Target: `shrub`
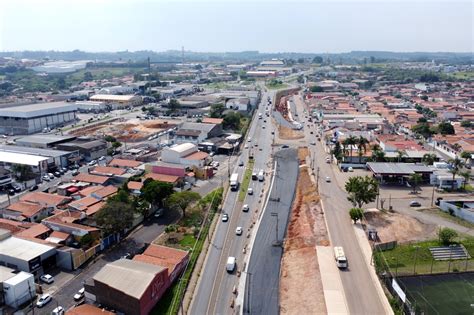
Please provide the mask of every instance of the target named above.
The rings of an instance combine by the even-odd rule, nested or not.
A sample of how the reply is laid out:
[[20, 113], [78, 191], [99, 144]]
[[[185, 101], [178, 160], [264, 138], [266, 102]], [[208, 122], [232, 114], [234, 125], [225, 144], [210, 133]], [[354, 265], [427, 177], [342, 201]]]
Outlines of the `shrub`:
[[455, 231], [449, 228], [442, 228], [438, 233], [438, 234], [440, 241], [443, 245], [447, 245], [451, 244], [452, 240], [459, 235], [458, 234], [456, 231]]

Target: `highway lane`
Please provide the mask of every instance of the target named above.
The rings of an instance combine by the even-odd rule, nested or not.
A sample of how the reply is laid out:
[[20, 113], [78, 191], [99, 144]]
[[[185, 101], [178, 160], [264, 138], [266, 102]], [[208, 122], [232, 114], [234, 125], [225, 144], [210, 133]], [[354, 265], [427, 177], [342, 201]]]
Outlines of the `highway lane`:
[[[348, 210], [352, 207], [351, 203], [347, 200], [347, 194], [335, 182], [335, 177], [339, 175], [334, 172], [334, 168], [327, 164], [325, 159], [327, 155], [324, 150], [322, 143], [317, 141], [316, 138], [318, 127], [311, 123], [311, 128], [307, 127], [308, 123], [306, 121], [304, 129], [306, 139], [308, 144], [312, 141], [316, 141], [316, 145], [308, 145], [314, 160], [314, 168], [316, 174], [319, 167], [319, 181], [320, 193], [325, 212], [331, 240], [332, 246], [343, 246], [349, 263], [349, 269], [346, 271], [341, 271], [341, 277], [348, 306], [351, 314], [384, 314], [385, 311], [374, 284], [354, 232], [352, 223], [348, 214]], [[300, 119], [304, 119], [304, 106], [299, 97], [295, 97], [295, 101]], [[325, 180], [326, 175], [332, 179], [328, 184]], [[313, 134], [309, 133], [313, 130]]]
[[275, 177], [270, 194], [267, 205], [260, 223], [253, 247], [247, 272], [244, 314], [266, 314], [270, 315], [279, 313], [279, 293], [280, 267], [283, 250], [281, 246], [274, 246], [277, 241], [281, 243], [285, 236], [291, 206], [293, 201], [298, 175], [298, 162], [297, 151], [294, 149], [285, 149], [275, 153], [276, 166]]
[[[237, 285], [238, 278], [236, 274], [230, 275], [225, 270], [225, 264], [228, 256], [233, 256], [237, 258], [238, 270], [242, 267], [239, 263], [243, 261], [242, 251], [247, 240], [246, 233], [241, 236], [235, 236], [235, 230], [237, 226], [242, 226], [245, 232], [249, 226], [253, 215], [259, 204], [259, 194], [263, 187], [264, 183], [256, 181], [251, 181], [250, 187], [254, 188], [254, 196], [247, 195], [244, 203], [248, 203], [251, 210], [247, 213], [242, 212], [241, 208], [243, 203], [238, 203], [238, 192], [229, 191], [224, 202], [223, 211], [229, 214], [230, 219], [228, 223], [219, 222], [213, 237], [204, 268], [197, 287], [190, 309], [190, 314], [227, 314], [231, 311], [229, 307], [232, 296], [232, 288]], [[262, 126], [264, 119], [258, 119], [258, 112], [264, 112], [268, 94], [263, 92], [261, 103], [252, 121], [248, 135], [252, 140], [251, 145], [258, 143], [258, 147], [252, 147], [255, 159], [254, 169], [266, 169], [266, 165], [270, 160], [271, 144], [270, 129], [271, 123], [268, 117], [265, 130]], [[244, 167], [235, 166], [234, 172], [238, 172], [241, 181], [248, 161], [249, 149], [243, 149], [239, 160], [246, 162]], [[245, 138], [246, 144], [250, 144]]]

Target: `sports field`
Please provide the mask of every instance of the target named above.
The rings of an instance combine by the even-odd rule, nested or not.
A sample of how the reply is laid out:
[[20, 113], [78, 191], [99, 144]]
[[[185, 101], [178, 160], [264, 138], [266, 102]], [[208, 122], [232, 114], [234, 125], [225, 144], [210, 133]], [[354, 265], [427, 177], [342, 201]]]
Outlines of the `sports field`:
[[451, 274], [427, 276], [405, 277], [398, 278], [397, 281], [401, 282], [407, 291], [407, 297], [414, 306], [416, 302], [417, 314], [423, 312], [426, 314], [474, 314], [474, 273], [451, 273]]

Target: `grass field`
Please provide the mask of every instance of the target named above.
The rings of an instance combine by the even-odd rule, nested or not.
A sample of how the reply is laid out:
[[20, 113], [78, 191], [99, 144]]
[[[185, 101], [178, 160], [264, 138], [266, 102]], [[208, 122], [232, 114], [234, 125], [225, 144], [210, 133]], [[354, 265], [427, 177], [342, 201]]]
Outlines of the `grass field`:
[[429, 209], [425, 209], [417, 210], [421, 212], [433, 214], [444, 218], [455, 223], [471, 229], [474, 229], [474, 223], [467, 221], [455, 216], [453, 216], [448, 213], [443, 211], [438, 208], [433, 208]]
[[117, 76], [121, 76], [129, 74], [133, 74], [141, 69], [135, 68], [128, 68], [126, 67], [114, 68], [88, 68], [80, 70], [74, 73], [69, 75], [68, 79], [75, 83], [80, 82], [84, 79], [84, 72], [90, 72], [94, 79], [109, 79]]
[[407, 277], [397, 279], [408, 292], [408, 298], [417, 311], [427, 314], [473, 314], [474, 309], [471, 304], [474, 303], [474, 273], [469, 273], [465, 274], [456, 274], [429, 276]]
[[268, 84], [265, 86], [269, 89], [274, 90], [279, 89], [283, 89], [288, 87], [288, 84], [283, 83], [281, 84]]
[[248, 189], [251, 178], [252, 172], [253, 170], [254, 160], [249, 160], [244, 175], [238, 197], [239, 202], [243, 202], [247, 193], [247, 189]]
[[[429, 250], [430, 247], [441, 246], [437, 240], [433, 240], [411, 244], [397, 245], [394, 249], [375, 253], [374, 258], [377, 268], [384, 268], [387, 266], [390, 271], [394, 274], [400, 275], [429, 274], [441, 273], [457, 271], [474, 271], [474, 259], [462, 260], [454, 260], [450, 263], [449, 261], [434, 261]], [[466, 238], [461, 242], [473, 258], [474, 255], [474, 238]]]
[[449, 76], [451, 76], [457, 79], [464, 80], [474, 80], [474, 72], [470, 71], [472, 72], [458, 72], [450, 74]]

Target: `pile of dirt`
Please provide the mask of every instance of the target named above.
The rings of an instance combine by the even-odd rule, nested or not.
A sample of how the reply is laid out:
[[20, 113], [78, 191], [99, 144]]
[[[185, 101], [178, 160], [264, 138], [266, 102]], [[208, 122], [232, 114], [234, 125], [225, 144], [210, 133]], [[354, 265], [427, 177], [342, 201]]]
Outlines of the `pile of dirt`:
[[437, 226], [433, 224], [426, 224], [421, 222], [415, 218], [398, 213], [387, 213], [374, 209], [365, 212], [365, 218], [368, 225], [377, 230], [378, 236], [381, 242], [397, 241], [399, 243], [414, 241], [421, 241], [436, 238]]
[[283, 140], [293, 140], [300, 139], [304, 138], [304, 133], [300, 130], [296, 130], [283, 126], [279, 126], [278, 133], [279, 138]]
[[[319, 198], [306, 166], [301, 166], [296, 192], [285, 242], [281, 266], [280, 289], [280, 308], [282, 314], [327, 314], [317, 256], [316, 245], [329, 244], [324, 221], [318, 216], [319, 210]], [[308, 148], [299, 150], [299, 159], [305, 161]]]

